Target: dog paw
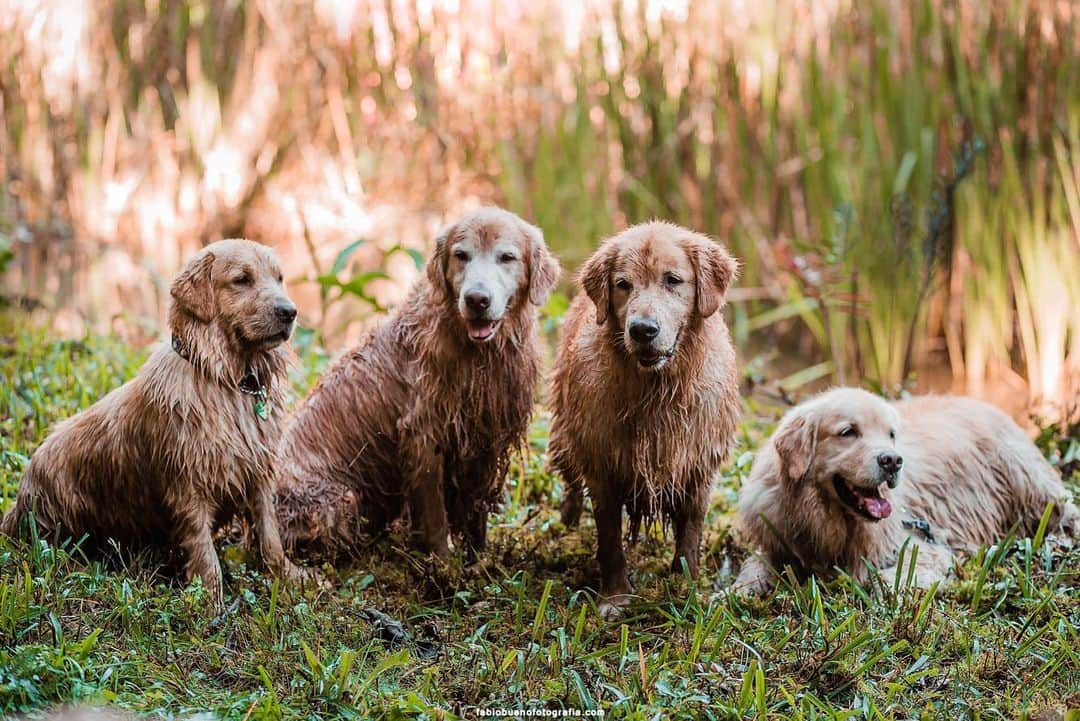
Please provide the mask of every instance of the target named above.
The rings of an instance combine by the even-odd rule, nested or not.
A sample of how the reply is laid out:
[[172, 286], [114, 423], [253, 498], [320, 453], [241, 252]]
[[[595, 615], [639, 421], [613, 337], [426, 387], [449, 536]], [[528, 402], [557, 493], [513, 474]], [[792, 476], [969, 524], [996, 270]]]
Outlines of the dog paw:
[[765, 596], [771, 591], [776, 580], [776, 573], [772, 566], [764, 559], [756, 555], [748, 558], [741, 569], [730, 589], [738, 596], [745, 599]]
[[332, 585], [325, 575], [318, 569], [311, 567], [303, 567], [290, 564], [283, 575], [283, 577], [289, 584], [297, 586], [303, 589], [307, 589], [332, 590]]
[[626, 594], [617, 594], [604, 597], [598, 602], [598, 610], [599, 614], [603, 620], [609, 622], [618, 620], [624, 613], [624, 608], [630, 604], [630, 596]]
[[1064, 507], [1059, 525], [1063, 534], [1068, 538], [1075, 539], [1080, 539], [1080, 508], [1073, 504], [1067, 502]]

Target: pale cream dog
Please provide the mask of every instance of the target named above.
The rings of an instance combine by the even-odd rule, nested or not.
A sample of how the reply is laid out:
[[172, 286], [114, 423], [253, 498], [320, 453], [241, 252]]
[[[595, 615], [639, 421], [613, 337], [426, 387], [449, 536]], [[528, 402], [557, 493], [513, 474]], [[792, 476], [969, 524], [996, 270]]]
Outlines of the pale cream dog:
[[778, 570], [789, 564], [801, 575], [841, 568], [865, 582], [872, 566], [891, 584], [902, 545], [918, 548], [915, 582], [924, 587], [946, 576], [955, 564], [955, 552], [967, 552], [1002, 539], [1012, 530], [1021, 536], [1034, 534], [1048, 505], [1054, 505], [1048, 530], [1075, 536], [1080, 528], [1080, 512], [1071, 502], [1058, 474], [1013, 420], [994, 406], [971, 398], [930, 395], [892, 403], [857, 388], [838, 388], [822, 394], [787, 412], [771, 439], [757, 454], [748, 482], [742, 490], [737, 523], [755, 552], [743, 566], [734, 589], [751, 595], [771, 589]]

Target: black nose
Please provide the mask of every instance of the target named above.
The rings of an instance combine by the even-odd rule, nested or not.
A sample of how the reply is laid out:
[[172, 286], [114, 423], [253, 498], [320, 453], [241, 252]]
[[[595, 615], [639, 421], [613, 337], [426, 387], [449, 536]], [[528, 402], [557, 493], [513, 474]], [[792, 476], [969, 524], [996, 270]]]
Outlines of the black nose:
[[284, 322], [291, 322], [297, 317], [297, 310], [294, 304], [288, 303], [278, 303], [274, 308], [274, 315], [280, 320]]
[[877, 456], [877, 461], [881, 469], [889, 473], [895, 473], [899, 471], [903, 464], [903, 460], [901, 456], [894, 452], [883, 452]]
[[465, 304], [470, 310], [477, 311], [483, 311], [489, 308], [491, 301], [491, 297], [486, 291], [480, 290], [471, 290], [466, 292], [465, 297]]
[[652, 340], [658, 335], [660, 328], [659, 324], [652, 320], [648, 319], [638, 319], [631, 322], [629, 328], [629, 335], [636, 341], [642, 343], [646, 343]]

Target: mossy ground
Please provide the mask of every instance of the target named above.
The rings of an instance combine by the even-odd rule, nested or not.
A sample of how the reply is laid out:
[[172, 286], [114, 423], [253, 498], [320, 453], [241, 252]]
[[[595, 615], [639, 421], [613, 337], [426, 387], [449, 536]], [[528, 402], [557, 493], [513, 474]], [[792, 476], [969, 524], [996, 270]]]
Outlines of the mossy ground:
[[[528, 458], [511, 471], [504, 510], [492, 520], [491, 549], [482, 563], [430, 573], [425, 560], [409, 552], [402, 537], [377, 538], [353, 568], [329, 572], [334, 590], [302, 592], [277, 585], [256, 569], [239, 546], [225, 547], [227, 614], [211, 614], [203, 588], [162, 578], [150, 563], [87, 561], [70, 548], [0, 542], [0, 714], [30, 712], [64, 702], [117, 705], [141, 714], [170, 715], [206, 710], [226, 718], [475, 718], [480, 709], [602, 709], [608, 718], [981, 718], [1056, 717], [1080, 706], [1080, 549], [1012, 539], [965, 562], [960, 580], [929, 593], [879, 586], [863, 588], [848, 579], [785, 585], [766, 601], [746, 603], [726, 594], [723, 584], [742, 557], [726, 531], [737, 489], [749, 466], [750, 453], [775, 420], [775, 411], [748, 405], [739, 449], [718, 483], [708, 523], [706, 570], [699, 582], [663, 575], [672, 546], [655, 528], [630, 553], [634, 581], [642, 598], [619, 623], [602, 623], [595, 610], [591, 523], [569, 532], [557, 522], [558, 481], [545, 471], [546, 419], [541, 412], [532, 430]], [[0, 499], [11, 499], [26, 461], [53, 422], [81, 409], [134, 374], [145, 355], [108, 336], [63, 343], [7, 314], [0, 316]], [[293, 376], [298, 394], [315, 378], [325, 358], [309, 351]]]

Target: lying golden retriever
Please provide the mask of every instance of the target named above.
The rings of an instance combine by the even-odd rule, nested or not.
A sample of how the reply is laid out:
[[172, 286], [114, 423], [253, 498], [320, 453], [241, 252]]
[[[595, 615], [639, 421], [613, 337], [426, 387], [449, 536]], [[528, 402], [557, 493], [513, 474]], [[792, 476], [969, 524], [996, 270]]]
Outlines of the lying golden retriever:
[[553, 374], [553, 415], [550, 440], [551, 459], [569, 487], [563, 506], [563, 519], [569, 525], [576, 524], [581, 510], [583, 482], [591, 495], [597, 530], [601, 593], [600, 611], [606, 619], [617, 615], [631, 592], [621, 538], [623, 507], [629, 511], [633, 530], [645, 519], [663, 516], [674, 526], [677, 547], [671, 568], [678, 572], [684, 559], [693, 577], [698, 575], [701, 533], [712, 477], [732, 446], [740, 410], [734, 351], [723, 317], [718, 313], [738, 266], [724, 248], [706, 237], [666, 222], [651, 222], [630, 228], [605, 241], [581, 269], [580, 281], [585, 293], [577, 295], [567, 313]]
[[246, 240], [223, 240], [209, 245], [191, 259], [171, 286], [170, 341], [155, 350], [136, 377], [87, 409], [56, 426], [33, 455], [25, 471], [14, 505], [0, 525], [6, 535], [27, 534], [31, 516], [41, 534], [78, 538], [88, 536], [86, 547], [102, 547], [112, 539], [123, 551], [151, 547], [180, 552], [188, 577], [200, 577], [218, 607], [222, 599], [222, 575], [211, 534], [241, 512], [248, 518], [257, 537], [262, 558], [274, 574], [302, 578], [283, 552], [273, 510], [273, 469], [287, 385], [285, 343], [291, 333], [297, 310], [285, 293], [279, 261], [270, 249]]
[[282, 465], [279, 479], [278, 512], [286, 547], [306, 555], [326, 558], [351, 554], [362, 531], [379, 531], [408, 510], [416, 545], [442, 557], [449, 554], [448, 533], [462, 540], [471, 559], [485, 547], [488, 511], [498, 498], [511, 453], [523, 445], [540, 368], [537, 307], [545, 303], [561, 271], [538, 229], [510, 212], [488, 207], [467, 215], [440, 233], [425, 277], [418, 281], [401, 309], [365, 342], [333, 364], [297, 412], [282, 441]]
[[899, 553], [905, 541], [918, 549], [915, 581], [924, 587], [948, 575], [955, 562], [954, 552], [968, 552], [1004, 538], [1011, 530], [1027, 536], [1035, 532], [1048, 505], [1054, 504], [1049, 529], [1075, 535], [1080, 527], [1080, 513], [1070, 500], [1059, 476], [1017, 425], [995, 406], [969, 398], [933, 395], [892, 403], [857, 388], [838, 388], [820, 395], [787, 412], [770, 441], [757, 454], [747, 485], [742, 489], [737, 521], [756, 551], [745, 563], [736, 582], [735, 590], [752, 595], [769, 591], [779, 569], [790, 564], [801, 576], [841, 568], [864, 582], [869, 576], [868, 561], [891, 584], [895, 578]]

